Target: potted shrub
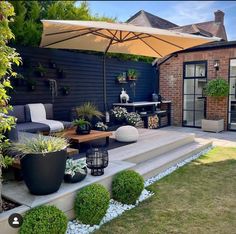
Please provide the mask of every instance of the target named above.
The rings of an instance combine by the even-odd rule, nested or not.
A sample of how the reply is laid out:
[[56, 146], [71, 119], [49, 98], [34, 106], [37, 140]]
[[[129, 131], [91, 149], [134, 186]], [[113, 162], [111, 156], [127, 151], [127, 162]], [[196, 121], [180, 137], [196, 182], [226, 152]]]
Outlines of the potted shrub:
[[46, 70], [42, 65], [41, 63], [38, 63], [38, 65], [35, 69], [35, 73], [40, 77], [44, 77], [46, 72]]
[[56, 192], [59, 188], [63, 180], [65, 170], [66, 162], [67, 155], [66, 150], [68, 144], [66, 139], [57, 137], [47, 136], [47, 137], [39, 135], [39, 136], [32, 138], [26, 138], [21, 142], [13, 144], [13, 150], [21, 155], [21, 159], [20, 159], [23, 177], [27, 187], [32, 194], [39, 195], [44, 195]]
[[94, 104], [90, 102], [87, 102], [82, 105], [78, 107], [76, 107], [76, 111], [78, 118], [81, 118], [91, 123], [94, 117], [95, 118], [100, 119], [104, 116], [103, 115]]
[[76, 126], [76, 132], [78, 135], [82, 135], [89, 134], [91, 130], [91, 126], [90, 122], [87, 121], [83, 119], [78, 119], [73, 121], [73, 125]]
[[98, 121], [100, 122], [98, 122], [95, 124], [95, 128], [100, 131], [106, 131], [108, 128], [108, 126], [102, 122]]
[[128, 79], [131, 80], [137, 80], [138, 72], [134, 69], [129, 69], [127, 73]]
[[65, 172], [64, 181], [68, 183], [76, 183], [81, 181], [86, 177], [87, 173], [87, 168], [86, 159], [84, 158], [75, 160], [71, 159], [68, 159], [66, 162], [66, 167]]
[[[228, 96], [229, 91], [229, 87], [228, 83], [225, 79], [221, 78], [217, 78], [210, 81], [209, 81], [204, 89], [204, 93], [207, 97], [215, 99], [216, 102], [218, 102], [224, 98]], [[218, 132], [220, 132], [224, 130], [224, 119], [220, 119], [216, 114], [213, 118], [214, 119], [203, 119], [202, 122], [202, 127], [203, 131]]]

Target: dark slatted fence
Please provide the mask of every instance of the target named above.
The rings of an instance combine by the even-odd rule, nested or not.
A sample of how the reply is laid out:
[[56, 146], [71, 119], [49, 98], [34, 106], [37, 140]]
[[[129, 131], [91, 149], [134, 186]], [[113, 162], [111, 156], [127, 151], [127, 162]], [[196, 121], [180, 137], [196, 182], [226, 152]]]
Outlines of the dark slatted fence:
[[[67, 120], [69, 119], [71, 108], [79, 105], [86, 101], [90, 101], [96, 104], [103, 111], [103, 56], [80, 53], [62, 50], [24, 47], [18, 47], [18, 51], [25, 62], [23, 66], [16, 70], [27, 79], [34, 79], [37, 83], [34, 91], [29, 90], [26, 81], [16, 83], [12, 95], [11, 104], [42, 103], [52, 103], [52, 98], [50, 88], [47, 83], [47, 79], [56, 79], [58, 88], [58, 95], [54, 100], [54, 111], [56, 119]], [[119, 73], [125, 72], [130, 68], [135, 69], [140, 73], [136, 85], [136, 94], [135, 101], [141, 101], [150, 100], [151, 94], [155, 91], [156, 85], [156, 72], [152, 65], [144, 62], [124, 61], [113, 58], [106, 58], [106, 65], [107, 87], [107, 101], [110, 108], [114, 102], [119, 102], [119, 95], [122, 87], [124, 87], [131, 98], [133, 93], [130, 86], [131, 82], [124, 84], [120, 84], [115, 81]], [[40, 77], [36, 74], [35, 70], [39, 62], [46, 70], [44, 77]], [[64, 95], [62, 91], [62, 87], [70, 87], [69, 95]], [[60, 77], [57, 72], [57, 68], [62, 69], [65, 77]], [[51, 67], [52, 64], [56, 64], [56, 68]]]

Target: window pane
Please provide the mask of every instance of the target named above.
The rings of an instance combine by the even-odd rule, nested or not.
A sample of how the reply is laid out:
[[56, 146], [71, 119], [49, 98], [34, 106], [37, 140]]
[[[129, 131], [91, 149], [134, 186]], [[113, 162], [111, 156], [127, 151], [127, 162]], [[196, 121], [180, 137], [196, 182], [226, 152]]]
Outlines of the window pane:
[[230, 94], [235, 95], [236, 93], [236, 78], [230, 78]]
[[205, 102], [205, 98], [200, 95], [196, 95], [195, 98], [195, 110], [204, 111]]
[[184, 110], [193, 110], [194, 108], [194, 95], [184, 95]]
[[184, 114], [183, 125], [188, 126], [193, 126], [193, 112], [191, 111], [184, 111]]
[[202, 118], [203, 120], [204, 118], [204, 112], [200, 111], [196, 111], [195, 114], [195, 126], [200, 127], [201, 127]]
[[194, 79], [185, 79], [184, 82], [184, 94], [194, 94]]
[[196, 72], [195, 76], [198, 77], [205, 77], [206, 75], [206, 65], [204, 64], [196, 64]]
[[195, 79], [195, 94], [199, 94], [202, 95], [203, 93], [203, 89], [207, 82], [206, 78], [201, 78], [199, 79]]
[[185, 77], [194, 77], [194, 75], [195, 65], [193, 64], [188, 64], [186, 65], [185, 66]]
[[232, 59], [231, 61], [230, 59], [230, 76], [233, 77], [231, 76], [236, 76], [236, 59]]

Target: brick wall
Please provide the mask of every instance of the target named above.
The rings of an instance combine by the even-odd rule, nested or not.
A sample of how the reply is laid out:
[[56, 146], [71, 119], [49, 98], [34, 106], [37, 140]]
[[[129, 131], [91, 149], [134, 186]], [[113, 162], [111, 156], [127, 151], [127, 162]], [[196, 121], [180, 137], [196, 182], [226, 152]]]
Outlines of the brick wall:
[[[230, 58], [236, 58], [236, 48], [223, 48], [219, 49], [214, 49], [202, 51], [179, 53], [178, 55], [171, 58], [159, 66], [160, 72], [160, 94], [167, 100], [172, 100], [172, 125], [182, 126], [183, 91], [183, 62], [198, 61], [204, 60], [207, 61], [207, 75], [208, 80], [213, 79], [217, 76], [224, 78], [228, 81], [229, 73], [229, 62]], [[225, 119], [225, 130], [227, 127], [227, 115], [228, 97], [221, 100], [216, 100], [212, 98], [207, 98], [207, 118], [213, 118], [217, 116]], [[215, 59], [220, 61], [219, 71], [215, 72], [214, 63]]]

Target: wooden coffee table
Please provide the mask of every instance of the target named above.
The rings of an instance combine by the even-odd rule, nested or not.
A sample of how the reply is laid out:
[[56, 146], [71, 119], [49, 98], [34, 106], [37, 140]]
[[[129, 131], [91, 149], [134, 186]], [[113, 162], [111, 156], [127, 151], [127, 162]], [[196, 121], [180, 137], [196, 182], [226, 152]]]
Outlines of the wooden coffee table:
[[112, 132], [105, 131], [101, 131], [91, 130], [92, 131], [88, 134], [84, 135], [80, 135], [76, 134], [75, 128], [71, 128], [73, 129], [68, 129], [63, 132], [63, 137], [65, 137], [71, 141], [72, 142], [78, 143], [78, 145], [83, 142], [88, 142], [94, 140], [105, 138], [106, 140], [106, 144], [108, 147], [109, 143], [109, 138], [112, 134]]

